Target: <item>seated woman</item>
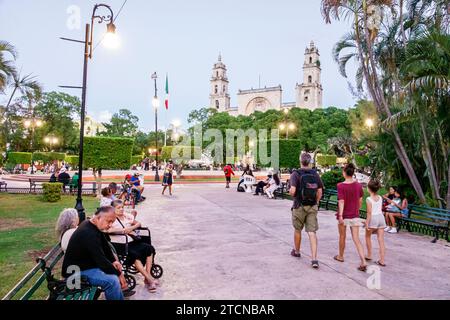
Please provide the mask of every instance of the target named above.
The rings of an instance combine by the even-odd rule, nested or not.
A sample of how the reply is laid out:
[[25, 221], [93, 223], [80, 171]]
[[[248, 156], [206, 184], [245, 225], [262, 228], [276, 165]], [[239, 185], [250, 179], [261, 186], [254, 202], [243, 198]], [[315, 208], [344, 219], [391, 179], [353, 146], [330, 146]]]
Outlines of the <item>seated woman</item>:
[[398, 189], [397, 187], [393, 186], [392, 185], [389, 189], [389, 192], [383, 196], [383, 202], [382, 211], [385, 212], [388, 205], [389, 205], [388, 200], [392, 200], [395, 198], [395, 194]]
[[272, 178], [269, 182], [267, 186], [265, 188], [265, 192], [270, 199], [273, 199], [275, 190], [277, 190], [281, 184], [278, 174], [274, 174]]
[[264, 181], [259, 181], [256, 186], [255, 196], [259, 196], [260, 192], [262, 195], [264, 192], [264, 188], [268, 185], [270, 180], [272, 179], [273, 175], [269, 174], [266, 180]]
[[133, 215], [126, 214], [124, 211], [124, 206], [122, 201], [116, 199], [112, 204], [115, 209], [116, 216], [116, 220], [108, 232], [111, 238], [111, 241], [118, 252], [121, 254], [125, 254], [125, 248], [124, 237], [120, 235], [126, 235], [128, 242], [128, 259], [127, 263], [134, 265], [139, 272], [143, 275], [145, 279], [144, 281], [147, 287], [150, 292], [155, 292], [158, 284], [157, 280], [153, 279], [151, 275], [151, 269], [153, 261], [153, 257], [155, 250], [150, 244], [138, 239], [135, 231], [141, 227], [140, 223], [136, 221]]
[[400, 218], [408, 216], [409, 211], [408, 208], [408, 201], [405, 196], [403, 192], [398, 188], [395, 192], [395, 198], [392, 200], [386, 197], [383, 198], [390, 204], [386, 208], [386, 222], [388, 226], [385, 231], [392, 234], [398, 233], [396, 225], [396, 218]]
[[58, 241], [60, 241], [63, 252], [66, 252], [68, 244], [71, 237], [76, 230], [79, 224], [79, 217], [78, 213], [76, 209], [64, 209], [61, 213], [57, 221], [56, 228], [55, 227], [56, 234]]
[[111, 206], [112, 200], [113, 202], [113, 197], [112, 190], [108, 187], [102, 189], [101, 194], [100, 203], [100, 207], [109, 206]]

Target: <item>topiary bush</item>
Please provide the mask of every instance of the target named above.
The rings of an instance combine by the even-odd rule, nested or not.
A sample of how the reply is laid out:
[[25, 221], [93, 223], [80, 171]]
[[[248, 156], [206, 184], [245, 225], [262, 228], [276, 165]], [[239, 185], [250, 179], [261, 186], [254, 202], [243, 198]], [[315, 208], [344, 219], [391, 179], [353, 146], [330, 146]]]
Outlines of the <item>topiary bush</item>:
[[[278, 157], [279, 161], [279, 168], [300, 168], [300, 154], [302, 149], [302, 145], [300, 140], [278, 140], [279, 148], [279, 153]], [[262, 160], [266, 160], [266, 156], [260, 153], [263, 151], [258, 150], [258, 166], [267, 166], [267, 163], [261, 163]], [[267, 140], [267, 155], [270, 159], [272, 156], [272, 140]], [[259, 142], [257, 147], [260, 148]]]
[[337, 162], [337, 156], [333, 155], [317, 155], [316, 161], [318, 165], [319, 165], [322, 167], [328, 167], [335, 166]]
[[66, 154], [64, 153], [50, 152], [34, 152], [32, 156], [33, 161], [41, 161], [44, 163], [49, 163], [53, 161], [64, 161], [66, 157]]
[[61, 200], [61, 196], [63, 184], [61, 183], [44, 183], [42, 184], [43, 188], [43, 197], [45, 201], [53, 203]]
[[341, 170], [333, 170], [325, 173], [321, 176], [325, 189], [336, 189], [338, 183], [346, 181], [345, 180]]
[[32, 159], [32, 155], [31, 153], [19, 152], [9, 152], [7, 156], [7, 161], [8, 163], [13, 165], [22, 164], [30, 164]]
[[131, 164], [134, 165], [139, 165], [142, 161], [145, 158], [141, 155], [136, 155], [131, 157]]
[[72, 167], [75, 168], [77, 168], [79, 164], [79, 156], [71, 155], [66, 155], [64, 161]]

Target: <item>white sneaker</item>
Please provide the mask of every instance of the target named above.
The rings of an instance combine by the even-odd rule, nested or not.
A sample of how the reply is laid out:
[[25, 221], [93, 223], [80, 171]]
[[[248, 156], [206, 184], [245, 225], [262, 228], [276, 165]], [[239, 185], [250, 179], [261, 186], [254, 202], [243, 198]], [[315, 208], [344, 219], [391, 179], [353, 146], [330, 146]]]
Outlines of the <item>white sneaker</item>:
[[389, 232], [392, 228], [389, 226], [384, 229], [385, 232]]
[[397, 234], [398, 233], [397, 228], [391, 228], [388, 232], [388, 233], [393, 234]]

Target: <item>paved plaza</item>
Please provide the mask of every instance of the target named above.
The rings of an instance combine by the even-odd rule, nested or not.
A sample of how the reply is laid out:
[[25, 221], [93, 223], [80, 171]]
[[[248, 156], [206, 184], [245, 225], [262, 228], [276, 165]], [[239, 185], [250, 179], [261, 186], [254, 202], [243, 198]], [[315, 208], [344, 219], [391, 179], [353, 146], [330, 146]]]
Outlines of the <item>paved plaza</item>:
[[[381, 270], [381, 290], [369, 290], [366, 281], [371, 275], [356, 270], [359, 261], [349, 234], [347, 241], [346, 263], [340, 263], [332, 260], [337, 251], [337, 229], [334, 212], [320, 212], [319, 248], [320, 270], [313, 270], [310, 266], [309, 242], [305, 237], [300, 260], [290, 256], [293, 234], [290, 213], [291, 202], [286, 200], [272, 200], [243, 193], [237, 193], [234, 188], [226, 190], [223, 185], [213, 184], [175, 186], [175, 193], [173, 197], [161, 195], [161, 189], [157, 186], [147, 186], [146, 195], [148, 200], [138, 207], [139, 214], [138, 219], [152, 229], [152, 239], [158, 253], [157, 262], [164, 267], [164, 274], [158, 294], [148, 293], [144, 287], [142, 278], [138, 279], [137, 294], [132, 298], [145, 300], [166, 299], [259, 299], [263, 300], [282, 299], [360, 299], [364, 300], [385, 299], [450, 299], [450, 244], [442, 241], [432, 245], [430, 237], [405, 233], [394, 235], [386, 234], [387, 256], [387, 267]], [[377, 246], [374, 236], [375, 251]]]

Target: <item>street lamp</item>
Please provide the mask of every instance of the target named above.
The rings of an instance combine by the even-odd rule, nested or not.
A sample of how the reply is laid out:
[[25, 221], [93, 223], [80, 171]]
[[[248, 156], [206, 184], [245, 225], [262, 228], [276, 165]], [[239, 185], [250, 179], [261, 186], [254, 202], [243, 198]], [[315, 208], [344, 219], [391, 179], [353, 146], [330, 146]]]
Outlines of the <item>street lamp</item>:
[[[109, 5], [103, 4], [96, 4], [93, 9], [91, 20], [91, 24], [87, 23], [85, 29], [85, 37], [84, 41], [65, 38], [60, 38], [63, 40], [75, 42], [84, 44], [83, 82], [82, 87], [66, 86], [60, 86], [63, 88], [82, 89], [81, 109], [80, 126], [79, 155], [78, 190], [75, 210], [76, 208], [78, 212], [80, 223], [85, 220], [85, 212], [82, 199], [82, 190], [83, 158], [84, 134], [86, 111], [87, 80], [88, 68], [88, 60], [93, 58], [94, 45], [94, 41], [93, 37], [94, 33], [94, 24], [96, 21], [100, 24], [104, 22], [107, 23], [107, 33], [103, 40], [104, 45], [110, 48], [117, 47], [118, 43], [116, 34], [116, 27], [114, 24], [114, 13]], [[106, 15], [97, 14], [97, 11], [102, 8], [110, 12]]]
[[44, 138], [44, 142], [50, 146], [50, 150], [53, 151], [53, 146], [57, 145], [59, 143], [59, 139], [57, 137], [53, 136], [48, 136]]
[[158, 148], [158, 110], [160, 106], [160, 102], [157, 95], [157, 72], [153, 73], [151, 78], [154, 80], [155, 89], [155, 93], [154, 97], [152, 101], [152, 105], [155, 111], [155, 130], [156, 138], [155, 136], [156, 144], [156, 165], [155, 182], [159, 182], [160, 180], [159, 173], [159, 169]]
[[[30, 130], [30, 152], [33, 152], [33, 140], [35, 128], [39, 128], [43, 126], [43, 121], [39, 119], [35, 119], [34, 117], [30, 119], [26, 119], [24, 122], [24, 127], [29, 130]], [[34, 174], [34, 162], [32, 159], [31, 164], [31, 174]]]
[[294, 123], [281, 123], [279, 126], [280, 131], [286, 131], [286, 140], [290, 139], [289, 138], [289, 131], [293, 131], [297, 128], [296, 127]]
[[367, 120], [366, 118], [365, 124], [369, 129], [371, 131], [375, 124], [375, 121], [373, 119], [369, 118]]

